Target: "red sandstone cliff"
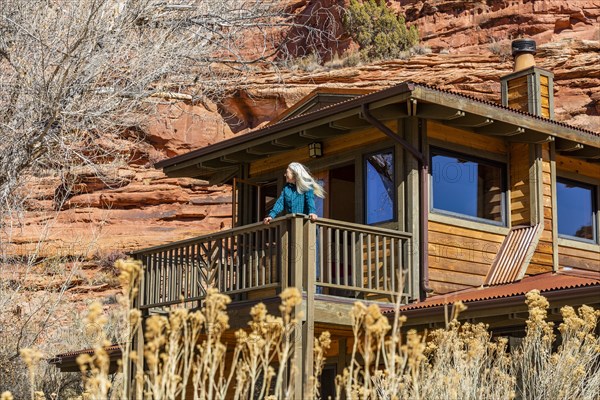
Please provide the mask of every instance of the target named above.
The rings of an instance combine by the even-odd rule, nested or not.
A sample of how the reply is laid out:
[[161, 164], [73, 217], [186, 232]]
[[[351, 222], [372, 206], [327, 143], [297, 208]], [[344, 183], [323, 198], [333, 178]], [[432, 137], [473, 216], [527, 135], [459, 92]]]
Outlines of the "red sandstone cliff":
[[[177, 240], [228, 227], [230, 223], [230, 188], [214, 187], [195, 179], [170, 179], [151, 166], [153, 162], [244, 133], [270, 120], [317, 86], [337, 86], [378, 89], [407, 80], [421, 82], [499, 102], [499, 77], [511, 71], [512, 63], [508, 54], [511, 39], [521, 36], [533, 37], [538, 43], [537, 65], [555, 72], [556, 119], [600, 131], [600, 1], [529, 0], [445, 1], [399, 0], [389, 4], [406, 14], [408, 22], [418, 25], [422, 40], [422, 53], [407, 60], [394, 60], [347, 68], [320, 67], [309, 73], [298, 70], [276, 74], [268, 70], [254, 75], [243, 88], [232, 88], [232, 95], [219, 104], [201, 104], [175, 103], [162, 107], [162, 117], [148, 121], [141, 140], [124, 140], [117, 145], [132, 154], [132, 162], [114, 170], [114, 183], [99, 182], [90, 172], [81, 171], [75, 179], [78, 183], [75, 194], [55, 213], [54, 194], [61, 184], [60, 178], [37, 177], [31, 179], [29, 210], [12, 232], [10, 253], [25, 253], [43, 239], [43, 254], [78, 253], [85, 249], [90, 254], [129, 250]], [[317, 0], [292, 2], [292, 8], [301, 15], [329, 2]], [[347, 38], [340, 32], [339, 52], [349, 47]]]

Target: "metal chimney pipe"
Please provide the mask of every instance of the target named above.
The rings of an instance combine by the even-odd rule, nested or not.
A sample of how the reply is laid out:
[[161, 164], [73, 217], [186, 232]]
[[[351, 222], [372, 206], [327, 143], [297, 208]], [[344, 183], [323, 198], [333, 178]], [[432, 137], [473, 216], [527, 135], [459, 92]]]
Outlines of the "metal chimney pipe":
[[520, 71], [531, 67], [535, 65], [535, 61], [534, 56], [536, 53], [536, 42], [532, 39], [517, 39], [512, 42], [512, 54], [514, 58], [514, 72]]

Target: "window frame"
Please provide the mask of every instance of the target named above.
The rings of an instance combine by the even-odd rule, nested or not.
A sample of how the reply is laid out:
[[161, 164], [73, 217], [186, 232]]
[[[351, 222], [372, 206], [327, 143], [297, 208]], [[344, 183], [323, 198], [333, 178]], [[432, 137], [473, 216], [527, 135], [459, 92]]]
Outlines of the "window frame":
[[[508, 208], [508, 163], [494, 159], [479, 157], [466, 152], [443, 148], [438, 145], [430, 145], [428, 157], [430, 169], [429, 172], [429, 209], [430, 213], [466, 220], [472, 222], [501, 227], [509, 227], [509, 221], [507, 217], [509, 215]], [[439, 155], [449, 157], [463, 158], [469, 161], [474, 162], [492, 167], [499, 168], [501, 175], [501, 199], [500, 203], [501, 209], [501, 220], [499, 221], [483, 218], [437, 208], [434, 207], [434, 190], [433, 159], [434, 155]]]
[[[599, 244], [600, 235], [598, 231], [599, 224], [598, 219], [600, 213], [599, 208], [599, 203], [600, 189], [599, 185], [593, 183], [584, 176], [572, 176], [569, 174], [557, 172], [556, 177], [556, 231], [559, 239], [594, 245]], [[580, 187], [592, 189], [592, 202], [591, 206], [592, 210], [592, 239], [588, 239], [584, 238], [560, 233], [558, 223], [559, 204], [558, 203], [558, 182], [564, 183], [564, 180]]]
[[[388, 146], [362, 154], [362, 162], [361, 166], [362, 172], [362, 178], [363, 182], [361, 190], [362, 190], [362, 200], [363, 224], [371, 226], [379, 226], [383, 224], [387, 224], [397, 222], [398, 212], [398, 197], [397, 184], [398, 180], [397, 173], [397, 166], [396, 147], [392, 145], [393, 146]], [[367, 199], [368, 189], [368, 181], [367, 177], [368, 171], [367, 165], [368, 159], [371, 155], [390, 152], [392, 156], [393, 180], [392, 184], [394, 189], [393, 191], [392, 206], [392, 217], [389, 219], [370, 224], [368, 222], [368, 203]]]

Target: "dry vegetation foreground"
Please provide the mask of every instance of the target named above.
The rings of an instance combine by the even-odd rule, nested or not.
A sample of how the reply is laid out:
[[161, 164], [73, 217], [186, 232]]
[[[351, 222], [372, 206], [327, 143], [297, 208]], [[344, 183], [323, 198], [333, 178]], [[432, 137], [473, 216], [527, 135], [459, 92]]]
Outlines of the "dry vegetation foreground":
[[[561, 309], [563, 321], [558, 327], [558, 338], [552, 324], [547, 321], [548, 302], [537, 290], [527, 294], [529, 312], [525, 337], [520, 345], [508, 350], [506, 338], [493, 338], [484, 324], [459, 323], [458, 316], [465, 306], [460, 303], [455, 304], [451, 321], [446, 328], [426, 333], [402, 329], [406, 318], [398, 313], [391, 319], [381, 313], [377, 305], [366, 306], [358, 301], [352, 309], [354, 338], [350, 364], [336, 379], [336, 398], [359, 399], [598, 399], [600, 395], [600, 339], [597, 328], [600, 312], [584, 305], [577, 310], [567, 306]], [[27, 383], [29, 394], [23, 391], [15, 398], [108, 399], [122, 399], [130, 388], [123, 378], [132, 361], [143, 359], [147, 370], [138, 373], [133, 383], [139, 391], [143, 387], [146, 398], [159, 399], [187, 398], [200, 399], [290, 399], [294, 392], [294, 362], [294, 333], [299, 321], [293, 310], [302, 300], [297, 289], [286, 289], [281, 295], [280, 316], [269, 315], [263, 303], [253, 307], [247, 329], [236, 332], [234, 344], [227, 345], [223, 335], [230, 328], [227, 308], [230, 298], [211, 289], [201, 310], [174, 309], [168, 316], [154, 315], [145, 321], [145, 345], [142, 355], [123, 348], [122, 372], [115, 375], [109, 374], [109, 357], [103, 346], [110, 343], [105, 332], [110, 324], [99, 303], [91, 304], [84, 325], [101, 327], [93, 355], [82, 354], [77, 360], [82, 372], [80, 381], [67, 386], [64, 379], [44, 365], [44, 354], [35, 349], [22, 349], [20, 364], [26, 366], [20, 379]], [[136, 261], [117, 261], [124, 295], [118, 299], [123, 311], [118, 317], [123, 340], [134, 335], [141, 322], [140, 311], [129, 307], [137, 293], [141, 267]], [[314, 376], [309, 378], [313, 398], [319, 398], [319, 378], [331, 341], [326, 331], [314, 343]], [[1, 400], [13, 399], [13, 395], [5, 391]], [[7, 364], [2, 364], [2, 376], [7, 377]]]

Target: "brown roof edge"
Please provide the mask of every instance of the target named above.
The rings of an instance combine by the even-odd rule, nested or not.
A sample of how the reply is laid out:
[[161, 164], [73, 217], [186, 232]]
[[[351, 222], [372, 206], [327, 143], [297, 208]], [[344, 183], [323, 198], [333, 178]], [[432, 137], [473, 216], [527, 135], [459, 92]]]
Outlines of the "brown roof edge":
[[[517, 294], [506, 297], [492, 298], [465, 302], [467, 306], [467, 312], [472, 312], [482, 310], [491, 310], [495, 308], [500, 310], [519, 305], [525, 305], [526, 298], [526, 294]], [[563, 301], [574, 300], [580, 298], [585, 298], [597, 294], [599, 290], [597, 286], [587, 286], [585, 287], [576, 287], [564, 289], [557, 289], [542, 292], [542, 295], [551, 303], [561, 300]], [[415, 308], [407, 310], [400, 310], [400, 314], [407, 317], [408, 325], [410, 325], [411, 318], [433, 317], [435, 315], [443, 315], [446, 305], [436, 305], [436, 306], [421, 308]], [[390, 318], [393, 318], [395, 311], [382, 312]], [[498, 311], [498, 315], [503, 314]]]
[[496, 108], [554, 125], [570, 129], [600, 138], [600, 133], [561, 122], [514, 109], [495, 102], [479, 99], [470, 95], [455, 92], [421, 83], [407, 81], [379, 91], [363, 95], [331, 105], [310, 113], [301, 115], [268, 125], [260, 129], [177, 156], [155, 163], [155, 168], [163, 168], [173, 166], [186, 161], [240, 144], [253, 139], [258, 139], [283, 130], [293, 128], [306, 123], [350, 110], [354, 108], [393, 96], [411, 92], [416, 88], [421, 88], [467, 99]]
[[565, 270], [558, 273], [546, 273], [534, 276], [527, 277], [518, 282], [511, 283], [481, 288], [474, 288], [432, 297], [422, 302], [413, 303], [401, 307], [400, 311], [404, 313], [419, 310], [442, 308], [446, 305], [451, 305], [457, 301], [461, 301], [467, 304], [473, 304], [490, 301], [507, 301], [507, 299], [524, 295], [532, 290], [537, 289], [544, 294], [575, 289], [582, 290], [585, 288], [591, 288], [596, 291], [600, 291], [600, 275], [597, 273], [590, 273], [586, 271], [579, 271]]
[[[96, 350], [92, 348], [84, 349], [58, 354], [53, 357], [48, 359], [48, 364], [60, 364], [68, 360], [72, 360], [75, 361], [78, 356], [82, 354], [93, 354]], [[104, 350], [108, 353], [110, 358], [116, 357], [117, 354], [121, 355], [122, 347], [124, 345], [116, 344], [112, 344], [112, 345], [104, 347]]]

